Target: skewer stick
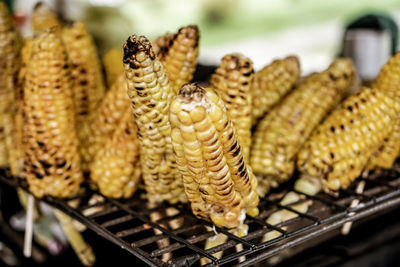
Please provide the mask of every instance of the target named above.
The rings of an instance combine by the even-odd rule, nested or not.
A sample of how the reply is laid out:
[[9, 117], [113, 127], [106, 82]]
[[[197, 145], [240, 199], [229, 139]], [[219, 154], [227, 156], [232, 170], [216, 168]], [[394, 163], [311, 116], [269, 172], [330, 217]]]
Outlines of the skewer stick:
[[30, 258], [32, 254], [32, 246], [33, 226], [33, 220], [34, 200], [35, 202], [34, 198], [30, 193], [28, 196], [28, 203], [26, 219], [26, 224], [24, 240], [24, 246], [23, 253], [25, 257]]
[[[349, 221], [344, 224], [341, 230], [342, 235], [348, 235], [351, 229], [353, 221]], [[355, 191], [357, 194], [361, 194], [364, 190], [365, 186], [365, 181], [363, 180], [358, 183], [358, 184]], [[360, 200], [358, 199], [354, 199], [350, 204], [350, 208], [353, 208], [357, 206], [360, 202]], [[350, 212], [348, 216], [350, 216], [354, 215], [354, 212]]]

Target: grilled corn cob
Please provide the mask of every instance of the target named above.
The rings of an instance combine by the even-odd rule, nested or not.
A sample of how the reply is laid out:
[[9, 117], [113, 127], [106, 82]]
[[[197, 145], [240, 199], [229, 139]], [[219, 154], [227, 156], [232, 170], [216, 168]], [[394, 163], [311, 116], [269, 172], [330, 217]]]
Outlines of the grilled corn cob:
[[63, 32], [63, 38], [72, 67], [72, 74], [74, 81], [74, 97], [76, 117], [76, 121], [77, 125], [88, 120], [95, 112], [105, 93], [105, 87], [100, 62], [97, 55], [97, 49], [92, 38], [82, 22], [76, 21], [70, 27], [66, 27]]
[[22, 144], [23, 118], [23, 88], [24, 80], [26, 72], [27, 65], [30, 59], [31, 54], [32, 44], [33, 43], [31, 39], [26, 39], [22, 48], [21, 53], [21, 67], [18, 73], [17, 85], [15, 91], [15, 102], [16, 110], [14, 118], [12, 127], [11, 136], [12, 141], [8, 149], [8, 159], [12, 175], [16, 177], [21, 177], [23, 174], [22, 170], [23, 168], [23, 148]]
[[[95, 45], [92, 38], [86, 29], [83, 23], [78, 21], [73, 23], [70, 27], [66, 27], [63, 31], [63, 40], [65, 44], [70, 62], [72, 66], [72, 75], [74, 82], [73, 92], [76, 126], [80, 143], [85, 144], [90, 134], [89, 128], [89, 124], [91, 120], [95, 115], [97, 109], [105, 93], [105, 89], [102, 72]], [[82, 144], [79, 149], [82, 156], [82, 165], [84, 170], [88, 170], [89, 161], [87, 162], [86, 148]]]
[[186, 201], [186, 197], [183, 191], [182, 179], [180, 174], [176, 168], [176, 164], [173, 152], [171, 140], [171, 128], [168, 119], [168, 110], [174, 93], [169, 83], [163, 66], [156, 56], [149, 41], [144, 36], [138, 37], [134, 35], [129, 37], [124, 46], [124, 64], [128, 87], [128, 94], [132, 102], [133, 113], [137, 127], [138, 136], [140, 141], [140, 159], [142, 166], [142, 174], [150, 202], [159, 202], [166, 200], [172, 203], [179, 201]]
[[251, 91], [253, 97], [252, 112], [252, 121], [253, 125], [273, 106], [279, 102], [283, 96], [287, 94], [296, 83], [300, 74], [300, 65], [296, 56], [290, 56], [283, 59], [274, 61], [270, 64], [266, 66], [261, 70], [255, 73]]
[[[392, 131], [387, 137], [385, 137], [383, 142], [378, 149], [371, 157], [368, 164], [367, 169], [370, 170], [386, 168], [387, 169], [391, 168], [394, 162], [398, 156], [400, 151], [400, 115], [398, 115]], [[380, 72], [374, 85], [391, 98], [396, 100], [400, 104], [400, 75], [399, 71], [400, 65], [400, 53], [398, 53], [390, 58], [388, 62], [384, 65]]]
[[14, 100], [14, 95], [17, 90], [17, 84], [18, 72], [20, 65], [20, 37], [12, 17], [6, 5], [2, 1], [0, 4], [0, 82], [0, 168], [8, 165], [8, 149], [12, 144], [11, 136], [12, 128], [12, 123], [16, 108]]
[[106, 78], [108, 87], [111, 87], [114, 83], [117, 78], [124, 72], [124, 70], [122, 62], [123, 57], [123, 53], [122, 49], [118, 48], [113, 48], [104, 54], [103, 59], [103, 63], [106, 75]]
[[250, 155], [251, 137], [251, 120], [252, 98], [250, 88], [253, 77], [253, 64], [251, 60], [240, 54], [228, 54], [222, 58], [222, 62], [211, 78], [211, 85], [219, 94], [225, 104], [228, 114], [228, 115], [237, 131], [239, 142], [241, 146], [243, 155], [246, 162], [248, 161]]
[[72, 101], [69, 97], [72, 86], [72, 82], [66, 52], [62, 42], [56, 31], [48, 29], [35, 37], [32, 46], [32, 55], [27, 66], [24, 87], [24, 123], [23, 136], [24, 158], [24, 175], [27, 179], [31, 192], [38, 197], [49, 195], [59, 197], [66, 197], [77, 193], [83, 178], [80, 166], [80, 158], [78, 152], [78, 142], [75, 130], [74, 117], [72, 110]]
[[32, 24], [32, 28], [34, 33], [38, 33], [44, 30], [49, 29], [55, 27], [59, 29], [63, 28], [62, 27], [62, 23], [55, 12], [51, 9], [45, 4], [41, 2], [38, 2], [35, 6], [33, 12], [31, 24]]
[[140, 181], [141, 171], [139, 156], [139, 142], [136, 133], [136, 127], [131, 113], [128, 108], [125, 113], [113, 135], [98, 152], [91, 167], [91, 177], [97, 184], [101, 193], [108, 197], [119, 198], [123, 197], [128, 198], [135, 192]]
[[85, 162], [91, 163], [98, 150], [111, 138], [124, 113], [128, 112], [130, 109], [130, 102], [127, 93], [127, 83], [123, 72], [117, 79], [105, 96], [96, 112], [96, 115], [90, 123], [89, 128], [90, 133], [86, 141], [86, 145], [81, 150], [82, 154], [85, 158]]
[[324, 189], [338, 190], [340, 188], [345, 188], [355, 179], [359, 176], [366, 165], [369, 158], [378, 148], [381, 144], [383, 140], [391, 131], [399, 109], [399, 103], [387, 96], [378, 89], [373, 89], [363, 88], [360, 92], [355, 95], [348, 97], [339, 108], [333, 111], [322, 124], [318, 127], [299, 153], [297, 164], [299, 169], [304, 177], [316, 177], [322, 179]]
[[193, 213], [200, 218], [211, 220], [216, 226], [231, 228], [239, 227], [243, 222], [246, 213], [252, 216], [258, 215], [258, 197], [256, 192], [257, 182], [253, 173], [249, 170], [244, 162], [240, 146], [237, 140], [235, 129], [228, 117], [222, 100], [210, 89], [204, 89], [194, 84], [189, 84], [182, 87], [177, 97], [173, 100], [170, 110], [170, 120], [172, 128], [172, 140], [179, 170], [182, 175], [186, 194], [191, 204]]
[[334, 61], [328, 69], [322, 73], [311, 75], [301, 84], [277, 106], [266, 115], [261, 121], [256, 130], [251, 157], [251, 163], [255, 173], [262, 176], [260, 184], [259, 193], [262, 195], [266, 193], [263, 184], [268, 183], [274, 187], [287, 180], [292, 176], [295, 165], [295, 156], [312, 131], [330, 110], [337, 105], [346, 92], [346, 89], [351, 85], [355, 72], [354, 67], [351, 61], [347, 59], [339, 59]]
[[172, 38], [169, 34], [155, 42], [159, 45], [159, 51], [158, 56], [163, 64], [172, 88], [176, 94], [182, 86], [192, 80], [196, 65], [196, 61], [199, 51], [198, 47], [199, 39], [199, 31], [196, 25], [182, 27]]

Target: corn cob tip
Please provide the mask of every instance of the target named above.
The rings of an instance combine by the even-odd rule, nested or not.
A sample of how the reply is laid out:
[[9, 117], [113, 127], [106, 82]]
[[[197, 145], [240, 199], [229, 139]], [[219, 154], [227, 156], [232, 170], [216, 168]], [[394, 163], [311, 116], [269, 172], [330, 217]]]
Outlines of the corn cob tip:
[[340, 77], [335, 76], [335, 74], [344, 75], [342, 76], [346, 79], [355, 75], [355, 68], [353, 63], [351, 59], [347, 58], [338, 58], [332, 62], [328, 69], [330, 72], [330, 77], [334, 80], [336, 80], [340, 78]]
[[229, 64], [226, 69], [230, 71], [237, 70], [241, 71], [239, 70], [245, 69], [242, 74], [245, 76], [249, 76], [254, 73], [253, 65], [252, 60], [248, 58], [239, 53], [231, 53], [233, 54], [228, 54], [223, 57], [221, 61], [229, 62]]
[[192, 39], [196, 41], [195, 46], [198, 46], [199, 36], [200, 38], [200, 33], [198, 28], [197, 25], [187, 25], [189, 26], [185, 26], [179, 29], [178, 34], [178, 35], [182, 34], [187, 38]]
[[131, 35], [127, 40], [123, 47], [124, 51], [124, 55], [123, 62], [125, 64], [129, 64], [131, 68], [138, 69], [140, 66], [139, 62], [143, 61], [145, 58], [140, 56], [140, 53], [143, 52], [146, 54], [153, 60], [157, 57], [153, 50], [150, 42], [146, 37], [142, 36]]
[[201, 87], [196, 83], [193, 83], [189, 84], [183, 85], [178, 94], [179, 99], [183, 101], [185, 102], [183, 103], [188, 103], [194, 100], [195, 101], [199, 102], [203, 98], [206, 93], [205, 89]]
[[298, 57], [295, 56], [295, 55], [291, 55], [286, 57], [286, 60], [291, 63], [293, 63], [296, 65], [288, 64], [288, 66], [296, 69], [297, 71], [300, 67], [300, 63]]

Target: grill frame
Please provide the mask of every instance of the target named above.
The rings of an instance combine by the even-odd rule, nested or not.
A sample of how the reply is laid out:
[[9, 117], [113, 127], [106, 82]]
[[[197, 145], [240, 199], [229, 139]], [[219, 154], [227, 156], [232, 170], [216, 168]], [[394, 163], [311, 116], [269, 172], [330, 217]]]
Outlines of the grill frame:
[[[315, 196], [310, 196], [300, 192], [294, 191], [305, 197], [301, 202], [309, 200], [320, 205], [304, 214], [295, 210], [290, 206], [301, 203], [294, 203], [288, 206], [278, 204], [285, 192], [277, 192], [261, 200], [261, 214], [255, 218], [247, 216], [246, 223], [250, 225], [248, 235], [242, 238], [238, 237], [224, 229], [214, 227], [217, 232], [226, 235], [228, 239], [226, 243], [205, 251], [200, 245], [208, 238], [214, 235], [213, 231], [207, 230], [204, 226], [213, 227], [212, 223], [195, 218], [191, 213], [188, 205], [179, 204], [174, 206], [164, 203], [160, 206], [150, 209], [146, 207], [146, 201], [136, 195], [128, 200], [116, 200], [105, 197], [87, 187], [85, 193], [66, 200], [49, 197], [45, 197], [40, 200], [62, 211], [83, 224], [107, 240], [126, 250], [137, 257], [150, 266], [184, 266], [199, 265], [199, 261], [203, 256], [211, 261], [204, 266], [212, 266], [230, 264], [237, 266], [248, 266], [269, 258], [285, 250], [299, 245], [339, 228], [347, 222], [360, 220], [389, 209], [400, 205], [400, 167], [397, 163], [393, 169], [384, 171], [378, 174], [373, 174], [363, 179], [367, 186], [363, 193], [355, 193], [355, 183], [347, 190], [342, 190], [338, 198], [322, 193]], [[295, 213], [298, 217], [274, 226], [264, 221], [272, 212], [283, 209]], [[8, 170], [2, 169], [0, 173], [0, 182], [16, 188], [27, 190], [27, 183], [23, 180], [11, 177]], [[168, 209], [175, 209], [179, 213], [162, 218], [155, 222], [150, 219], [150, 212], [164, 212]], [[263, 235], [274, 230], [282, 234], [271, 240], [263, 242], [258, 241]], [[170, 229], [169, 223], [179, 219], [183, 222], [183, 226], [176, 229]], [[164, 248], [154, 248], [157, 242], [168, 239], [172, 243]], [[88, 204], [89, 198], [94, 195], [103, 197], [103, 202]], [[80, 205], [76, 208], [69, 207], [68, 200], [80, 199]], [[104, 209], [90, 215], [84, 215], [84, 210], [97, 208]], [[167, 262], [162, 262], [161, 257], [170, 252], [175, 256]], [[356, 198], [361, 201], [355, 208], [349, 207], [349, 203]], [[221, 250], [224, 251], [222, 259], [215, 258], [212, 254]], [[234, 252], [234, 247], [238, 244], [242, 244], [243, 250], [239, 252]], [[129, 241], [129, 237], [143, 235], [142, 239]], [[239, 258], [246, 255], [246, 260], [240, 263]], [[152, 229], [156, 229], [161, 232], [157, 235]], [[190, 233], [187, 238], [181, 236], [185, 233]]]

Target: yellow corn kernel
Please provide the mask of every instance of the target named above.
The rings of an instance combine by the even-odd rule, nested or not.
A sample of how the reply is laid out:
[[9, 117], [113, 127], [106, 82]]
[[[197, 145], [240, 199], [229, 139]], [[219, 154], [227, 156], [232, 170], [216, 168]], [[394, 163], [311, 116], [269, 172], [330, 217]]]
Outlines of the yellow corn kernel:
[[303, 177], [315, 177], [321, 179], [325, 189], [336, 190], [347, 187], [350, 183], [357, 178], [365, 167], [370, 156], [376, 151], [393, 127], [399, 108], [397, 103], [378, 89], [373, 89], [363, 88], [360, 92], [347, 98], [338, 109], [334, 110], [314, 132], [298, 154], [297, 165]]
[[245, 218], [245, 213], [254, 216], [258, 215], [258, 196], [256, 192], [257, 182], [253, 174], [244, 161], [234, 128], [226, 113], [224, 103], [212, 89], [204, 89], [195, 84], [189, 84], [182, 87], [178, 95], [173, 101], [170, 108], [170, 119], [172, 130], [172, 141], [178, 167], [182, 175], [186, 194], [191, 204], [193, 213], [200, 218], [210, 220], [216, 225], [221, 227], [234, 228], [241, 226]]
[[0, 167], [4, 167], [8, 165], [8, 151], [12, 144], [11, 134], [13, 121], [17, 105], [14, 98], [18, 91], [17, 88], [18, 73], [20, 66], [20, 50], [21, 40], [12, 16], [4, 2], [0, 2], [0, 60], [1, 64], [0, 69]]
[[296, 56], [290, 56], [283, 59], [274, 61], [270, 64], [266, 66], [261, 70], [255, 73], [251, 91], [253, 99], [252, 110], [252, 121], [253, 125], [268, 112], [270, 108], [279, 102], [295, 85], [300, 75], [300, 65]]
[[278, 105], [269, 112], [261, 121], [256, 130], [251, 153], [251, 164], [253, 169], [257, 176], [261, 177], [259, 192], [265, 195], [264, 184], [270, 183], [275, 188], [278, 184], [288, 180], [292, 176], [295, 165], [295, 157], [298, 151], [314, 129], [329, 111], [337, 105], [351, 85], [355, 75], [354, 67], [351, 61], [347, 59], [336, 59], [327, 70], [318, 74], [314, 74], [309, 77], [302, 83]]
[[68, 197], [78, 192], [83, 177], [80, 167], [80, 159], [78, 151], [78, 140], [76, 134], [74, 117], [70, 95], [72, 80], [65, 50], [62, 41], [55, 30], [47, 30], [36, 36], [33, 41], [32, 48], [32, 55], [27, 65], [24, 86], [24, 93], [23, 110], [24, 114], [23, 137], [24, 159], [24, 175], [27, 179], [31, 192], [38, 197], [49, 195], [57, 197]]
[[227, 110], [228, 115], [237, 131], [239, 143], [240, 143], [245, 161], [247, 162], [250, 156], [251, 136], [251, 121], [252, 99], [250, 88], [252, 82], [254, 70], [252, 61], [240, 54], [228, 54], [222, 58], [222, 62], [210, 79], [211, 85], [220, 96], [224, 103]]
[[33, 31], [35, 34], [47, 29], [49, 29], [55, 27], [59, 29], [63, 28], [62, 27], [62, 23], [55, 12], [51, 9], [45, 4], [41, 2], [38, 2], [35, 6], [34, 8], [31, 22]]
[[[383, 142], [378, 149], [371, 157], [368, 164], [367, 169], [372, 170], [386, 168], [386, 169], [391, 168], [393, 164], [399, 155], [400, 149], [400, 116], [399, 114], [394, 124], [392, 132], [388, 136], [384, 138]], [[390, 98], [395, 99], [398, 104], [400, 104], [400, 75], [399, 71], [400, 65], [400, 52], [391, 57], [389, 60], [382, 68], [378, 76], [374, 86], [390, 97]]]
[[136, 190], [140, 181], [141, 175], [141, 169], [139, 157], [139, 141], [137, 137], [136, 128], [132, 115], [129, 109], [127, 109], [111, 138], [107, 140], [103, 147], [98, 151], [91, 166], [91, 178], [98, 185], [100, 192], [106, 196], [114, 198], [129, 198]]
[[191, 81], [196, 67], [196, 62], [199, 51], [198, 46], [200, 33], [197, 26], [191, 25], [180, 28], [176, 34], [172, 36], [169, 33], [153, 42], [156, 43], [158, 48], [158, 56], [163, 64], [172, 88], [176, 94], [183, 85]]
[[108, 87], [111, 87], [114, 83], [117, 78], [124, 72], [122, 61], [123, 57], [123, 50], [120, 48], [113, 48], [109, 50], [103, 55], [103, 63], [106, 75], [106, 78]]
[[85, 162], [91, 163], [98, 150], [103, 147], [107, 140], [111, 138], [124, 113], [130, 110], [130, 101], [127, 92], [127, 84], [124, 73], [122, 73], [107, 92], [89, 125], [87, 130], [89, 133], [84, 145], [81, 149], [81, 154]]
[[72, 75], [74, 83], [73, 92], [76, 126], [79, 140], [82, 144], [80, 148], [82, 156], [82, 166], [84, 170], [88, 170], [89, 162], [86, 161], [85, 149], [84, 147], [90, 134], [89, 127], [90, 122], [95, 115], [98, 107], [105, 93], [105, 89], [101, 66], [97, 53], [97, 49], [91, 36], [87, 31], [83, 23], [78, 21], [73, 23], [71, 26], [64, 28], [62, 35], [64, 43], [67, 49], [68, 57], [72, 67]]
[[174, 203], [181, 201], [186, 202], [186, 197], [183, 191], [182, 178], [176, 167], [176, 163], [174, 158], [171, 140], [171, 129], [168, 117], [168, 111], [174, 93], [169, 83], [164, 67], [156, 56], [149, 41], [143, 36], [138, 37], [133, 34], [124, 45], [124, 64], [128, 87], [128, 94], [132, 102], [133, 113], [137, 127], [138, 136], [140, 141], [140, 159], [142, 167], [142, 174], [149, 201], [154, 202], [161, 202], [164, 200]]

